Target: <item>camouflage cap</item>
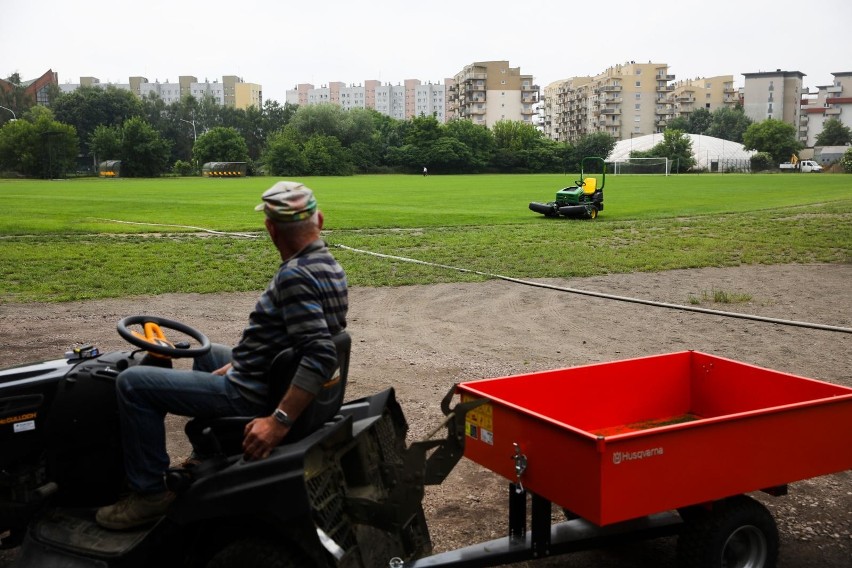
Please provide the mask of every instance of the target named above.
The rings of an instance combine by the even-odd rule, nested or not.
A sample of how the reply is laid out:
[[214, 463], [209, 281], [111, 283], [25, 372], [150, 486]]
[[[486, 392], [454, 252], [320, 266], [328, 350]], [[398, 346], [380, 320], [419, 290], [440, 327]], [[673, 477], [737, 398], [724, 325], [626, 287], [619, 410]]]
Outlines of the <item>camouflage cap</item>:
[[255, 207], [255, 211], [264, 211], [267, 217], [274, 221], [285, 222], [300, 221], [308, 218], [317, 211], [317, 203], [312, 191], [301, 183], [289, 181], [279, 181], [261, 195], [263, 202]]

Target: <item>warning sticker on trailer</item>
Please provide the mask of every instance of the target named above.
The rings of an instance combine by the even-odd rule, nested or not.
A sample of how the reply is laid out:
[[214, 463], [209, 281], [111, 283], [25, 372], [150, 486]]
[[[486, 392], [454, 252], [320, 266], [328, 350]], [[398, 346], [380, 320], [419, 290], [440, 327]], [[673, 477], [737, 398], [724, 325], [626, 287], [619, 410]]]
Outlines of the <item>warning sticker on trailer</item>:
[[[490, 403], [485, 403], [467, 412], [465, 420], [465, 432], [467, 436], [474, 439], [478, 439], [490, 445], [493, 445], [493, 409]], [[474, 397], [462, 393], [462, 402], [466, 402], [470, 400], [474, 400]]]

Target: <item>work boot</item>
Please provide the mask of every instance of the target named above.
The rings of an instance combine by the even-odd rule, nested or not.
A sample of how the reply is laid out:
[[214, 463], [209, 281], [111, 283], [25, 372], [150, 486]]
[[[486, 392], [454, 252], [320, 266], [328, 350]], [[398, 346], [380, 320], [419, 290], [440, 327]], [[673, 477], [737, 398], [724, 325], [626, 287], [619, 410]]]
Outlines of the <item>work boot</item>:
[[153, 523], [164, 515], [175, 498], [176, 494], [168, 490], [160, 493], [150, 494], [141, 494], [134, 492], [113, 505], [102, 507], [96, 512], [96, 520], [98, 524], [105, 528], [113, 530], [126, 530]]

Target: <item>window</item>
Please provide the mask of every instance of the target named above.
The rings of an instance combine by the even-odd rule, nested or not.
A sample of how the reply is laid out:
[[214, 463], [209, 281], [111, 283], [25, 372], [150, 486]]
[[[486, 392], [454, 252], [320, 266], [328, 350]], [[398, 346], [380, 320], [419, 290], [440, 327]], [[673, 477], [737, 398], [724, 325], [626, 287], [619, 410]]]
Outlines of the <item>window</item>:
[[640, 87], [641, 87], [641, 81], [636, 80], [635, 85], [637, 88]]
[[636, 103], [635, 106], [635, 110], [637, 110], [637, 111], [641, 109], [641, 105], [640, 103]]

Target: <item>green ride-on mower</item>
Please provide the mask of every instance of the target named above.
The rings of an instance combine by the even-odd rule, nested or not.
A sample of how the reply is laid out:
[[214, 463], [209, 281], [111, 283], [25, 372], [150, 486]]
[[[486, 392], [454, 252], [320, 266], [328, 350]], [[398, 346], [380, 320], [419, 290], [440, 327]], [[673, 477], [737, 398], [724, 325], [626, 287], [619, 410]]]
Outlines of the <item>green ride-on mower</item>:
[[[534, 202], [529, 203], [529, 209], [535, 212], [540, 213], [548, 217], [558, 217], [595, 219], [600, 211], [604, 210], [603, 191], [605, 183], [606, 165], [603, 159], [599, 157], [587, 157], [582, 159], [580, 180], [576, 181], [574, 186], [570, 186], [557, 191], [555, 201], [546, 203]], [[587, 164], [598, 161], [601, 166], [601, 183], [597, 186], [597, 179], [593, 177], [586, 177], [584, 172], [588, 169]]]

